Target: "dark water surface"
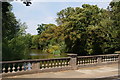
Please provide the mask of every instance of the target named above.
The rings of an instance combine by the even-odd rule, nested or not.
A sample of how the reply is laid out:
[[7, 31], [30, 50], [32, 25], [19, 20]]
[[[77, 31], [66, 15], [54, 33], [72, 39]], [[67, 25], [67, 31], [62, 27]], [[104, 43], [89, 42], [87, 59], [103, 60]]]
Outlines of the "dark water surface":
[[45, 53], [40, 50], [34, 49], [32, 49], [28, 51], [28, 58], [31, 59], [42, 59], [55, 58], [66, 57], [67, 55], [67, 53], [56, 54], [46, 53]]

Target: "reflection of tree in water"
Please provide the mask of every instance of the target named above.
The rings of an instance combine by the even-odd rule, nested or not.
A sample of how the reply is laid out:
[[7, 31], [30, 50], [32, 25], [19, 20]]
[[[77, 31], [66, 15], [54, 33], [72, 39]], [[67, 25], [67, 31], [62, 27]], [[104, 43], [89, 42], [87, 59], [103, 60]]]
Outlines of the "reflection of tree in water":
[[65, 53], [61, 53], [61, 55], [48, 53], [43, 52], [40, 50], [34, 49], [29, 50], [29, 51], [28, 55], [29, 53], [28, 57], [32, 59], [42, 59], [55, 58], [66, 57], [68, 55]]

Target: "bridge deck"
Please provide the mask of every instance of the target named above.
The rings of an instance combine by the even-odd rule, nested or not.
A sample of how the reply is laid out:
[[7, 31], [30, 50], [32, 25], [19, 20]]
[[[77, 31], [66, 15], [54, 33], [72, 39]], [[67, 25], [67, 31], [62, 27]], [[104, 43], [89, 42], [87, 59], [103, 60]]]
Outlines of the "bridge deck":
[[112, 76], [117, 76], [119, 72], [118, 71], [118, 64], [108, 64], [110, 65], [97, 66], [95, 67], [83, 68], [76, 70], [72, 70], [57, 72], [50, 72], [42, 73], [30, 74], [22, 75], [11, 77], [8, 78], [100, 78]]

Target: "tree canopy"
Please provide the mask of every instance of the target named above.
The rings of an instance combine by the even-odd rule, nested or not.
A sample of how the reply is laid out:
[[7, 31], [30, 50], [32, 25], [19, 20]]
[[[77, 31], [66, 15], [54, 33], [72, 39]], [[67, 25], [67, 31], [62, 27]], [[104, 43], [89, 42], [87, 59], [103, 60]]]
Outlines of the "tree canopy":
[[[120, 28], [118, 27], [120, 25], [115, 23], [118, 23], [119, 21], [118, 19], [119, 17], [118, 17], [119, 16], [118, 13], [119, 11], [117, 10], [117, 8], [119, 8], [119, 6], [117, 6], [117, 8], [114, 8], [112, 7], [113, 4], [115, 5], [114, 3], [111, 2], [110, 5], [111, 6], [111, 10], [108, 9], [101, 9], [101, 8], [97, 7], [97, 5], [89, 5], [89, 4], [84, 4], [82, 5], [82, 8], [79, 7], [76, 7], [74, 8], [74, 7], [68, 7], [68, 8], [64, 9], [57, 13], [57, 15], [58, 16], [57, 18], [56, 21], [58, 25], [56, 26], [55, 25], [52, 25], [51, 27], [50, 24], [47, 24], [48, 26], [50, 26], [50, 27], [46, 28], [47, 29], [40, 34], [40, 41], [42, 43], [42, 40], [44, 43], [47, 43], [47, 45], [46, 46], [48, 46], [49, 44], [51, 44], [52, 41], [54, 44], [59, 44], [60, 42], [65, 42], [66, 47], [65, 48], [66, 49], [66, 52], [70, 52], [70, 53], [76, 53], [80, 55], [88, 55], [88, 54], [105, 54], [105, 53], [113, 53], [115, 50], [118, 49], [118, 47], [120, 42], [119, 42], [118, 36], [117, 36], [120, 30], [119, 30]], [[114, 14], [115, 16], [116, 10], [118, 11], [117, 14], [118, 16], [116, 16], [116, 18], [112, 16], [110, 16]], [[116, 24], [117, 25], [116, 27], [113, 25]], [[115, 11], [113, 9], [116, 9]], [[118, 3], [116, 3], [118, 5]], [[114, 21], [113, 19], [115, 19]]]
[[30, 34], [26, 34], [26, 31], [25, 30], [27, 27], [26, 23], [21, 23], [20, 20], [17, 20], [13, 12], [12, 11], [12, 6], [11, 4], [7, 2], [3, 2], [2, 5], [2, 58], [3, 62], [5, 60], [15, 60], [24, 59], [25, 57], [26, 50], [32, 45], [30, 45], [31, 43], [30, 39], [31, 35]]

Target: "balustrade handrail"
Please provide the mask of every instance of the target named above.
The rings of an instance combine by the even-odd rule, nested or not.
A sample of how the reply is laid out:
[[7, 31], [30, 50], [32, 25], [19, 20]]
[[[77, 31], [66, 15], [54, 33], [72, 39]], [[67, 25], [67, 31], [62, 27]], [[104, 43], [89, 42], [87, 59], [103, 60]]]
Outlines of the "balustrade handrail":
[[[26, 60], [21, 60], [9, 61], [4, 61], [0, 62], [0, 64], [3, 63], [1, 64], [12, 63], [17, 63], [30, 62], [35, 62], [42, 61], [55, 60], [68, 59], [70, 59], [70, 57], [63, 57], [61, 58], [55, 58], [43, 59], [38, 59]], [[92, 57], [96, 57], [109, 56], [118, 56], [120, 54], [106, 54], [104, 55], [99, 55], [87, 56], [77, 56], [77, 58], [83, 58]]]
[[22, 60], [10, 61], [4, 61], [0, 62], [0, 63], [4, 64], [11, 63], [18, 63], [31, 62], [36, 62], [43, 61], [56, 60], [69, 59], [71, 58], [69, 57], [63, 57], [59, 58], [55, 58], [43, 59], [38, 59], [26, 60]]
[[82, 58], [93, 57], [97, 57], [110, 56], [118, 56], [120, 54], [105, 54], [103, 55], [99, 55], [87, 56], [77, 56], [77, 58]]
[[[84, 56], [79, 56], [71, 54], [72, 55], [68, 55], [69, 57], [54, 58], [44, 59], [38, 59], [22, 60], [10, 61], [6, 61], [0, 62], [0, 65], [2, 62], [2, 72], [4, 75], [8, 75], [12, 73], [14, 74], [18, 74], [16, 73], [19, 72], [24, 73], [24, 72], [28, 73], [28, 71], [36, 72], [37, 71], [50, 71], [54, 70], [56, 71], [69, 69], [68, 70], [74, 69], [75, 70], [82, 66], [93, 65], [99, 65], [103, 64], [112, 63], [118, 62], [119, 59], [120, 61], [120, 54], [110, 54], [100, 55]], [[8, 74], [6, 74], [7, 72]]]

